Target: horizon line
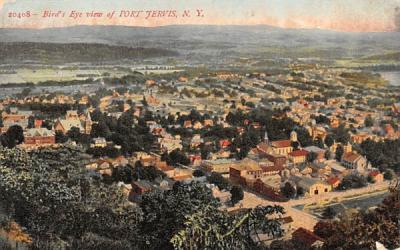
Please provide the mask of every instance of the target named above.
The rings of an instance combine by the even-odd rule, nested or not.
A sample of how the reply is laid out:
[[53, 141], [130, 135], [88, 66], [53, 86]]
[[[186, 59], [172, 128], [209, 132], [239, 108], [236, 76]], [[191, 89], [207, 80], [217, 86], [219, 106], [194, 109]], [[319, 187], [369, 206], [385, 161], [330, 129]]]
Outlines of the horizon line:
[[150, 29], [153, 28], [157, 28], [177, 26], [199, 26], [222, 27], [230, 27], [228, 26], [237, 27], [250, 27], [263, 26], [277, 29], [286, 30], [294, 30], [317, 31], [326, 31], [331, 32], [355, 34], [360, 33], [400, 33], [400, 32], [395, 29], [391, 30], [363, 31], [350, 31], [337, 29], [321, 28], [316, 27], [314, 28], [301, 27], [297, 28], [293, 27], [283, 27], [267, 24], [169, 24], [153, 26], [128, 25], [116, 24], [98, 24], [94, 25], [86, 24], [77, 24], [75, 25], [58, 26], [48, 27], [40, 27], [36, 28], [30, 27], [0, 27], [0, 30], [4, 29], [17, 30], [39, 30], [58, 29], [78, 27], [113, 27], [140, 28], [146, 28]]

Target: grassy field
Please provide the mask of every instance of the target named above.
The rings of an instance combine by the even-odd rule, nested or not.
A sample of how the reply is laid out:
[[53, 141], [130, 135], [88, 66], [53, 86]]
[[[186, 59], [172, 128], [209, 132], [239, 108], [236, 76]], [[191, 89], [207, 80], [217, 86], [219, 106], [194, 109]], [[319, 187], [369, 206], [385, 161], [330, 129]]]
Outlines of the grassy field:
[[109, 73], [111, 77], [120, 77], [128, 74], [128, 72], [123, 70], [103, 69], [61, 69], [49, 68], [35, 69], [21, 68], [15, 70], [17, 74], [0, 74], [0, 84], [13, 83], [22, 83], [29, 82], [38, 83], [38, 82], [51, 80], [58, 81], [68, 81], [76, 79], [82, 80], [91, 77], [95, 78], [101, 76], [105, 73]]

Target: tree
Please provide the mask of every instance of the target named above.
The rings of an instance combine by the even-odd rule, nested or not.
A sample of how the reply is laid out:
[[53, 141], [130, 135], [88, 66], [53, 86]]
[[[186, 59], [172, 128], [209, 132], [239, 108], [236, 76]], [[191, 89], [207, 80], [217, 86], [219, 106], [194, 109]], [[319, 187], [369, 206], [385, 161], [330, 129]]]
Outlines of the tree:
[[380, 204], [379, 204], [377, 209], [361, 212], [354, 213], [351, 215], [342, 216], [337, 220], [322, 221], [318, 222], [314, 228], [314, 232], [325, 240], [324, 249], [376, 249], [376, 242], [379, 242], [389, 249], [394, 249], [400, 246], [400, 235], [398, 231], [398, 222], [400, 219], [400, 191], [398, 183], [390, 189], [390, 195]]
[[342, 145], [339, 145], [336, 150], [335, 154], [335, 158], [337, 161], [341, 161], [342, 157], [344, 153], [344, 149]]
[[72, 140], [78, 142], [81, 134], [80, 135], [80, 131], [79, 128], [75, 127], [73, 127], [68, 131], [67, 131], [66, 135]]
[[229, 185], [228, 181], [219, 173], [215, 172], [212, 172], [211, 175], [208, 176], [207, 179], [208, 182], [217, 186], [220, 190], [224, 190], [228, 189]]
[[235, 185], [231, 188], [230, 192], [231, 194], [231, 199], [232, 205], [234, 205], [244, 198], [244, 193], [242, 187]]
[[371, 184], [375, 183], [375, 180], [372, 176], [368, 175], [367, 180], [368, 183], [373, 183]]
[[393, 179], [395, 176], [395, 174], [393, 170], [389, 169], [385, 171], [384, 174], [384, 179], [387, 180], [393, 180]]
[[307, 161], [311, 163], [315, 161], [317, 159], [318, 155], [316, 152], [311, 152], [307, 154]]
[[326, 150], [324, 154], [324, 156], [326, 160], [330, 160], [331, 159], [332, 153], [330, 150]]
[[185, 165], [189, 165], [190, 164], [190, 160], [189, 159], [185, 154], [185, 153], [178, 149], [175, 149], [169, 153], [169, 158], [168, 156], [167, 163], [170, 165], [176, 166], [179, 164]]
[[117, 168], [113, 168], [112, 175], [113, 178], [115, 182], [119, 182], [121, 181], [127, 184], [129, 184], [132, 182], [134, 173], [132, 166], [128, 165], [124, 166], [118, 167]]
[[179, 230], [184, 230], [187, 217], [192, 215], [206, 208], [211, 209], [212, 213], [217, 213], [219, 204], [217, 199], [213, 197], [212, 192], [206, 185], [196, 182], [189, 184], [184, 184], [177, 182], [171, 190], [149, 192], [143, 195], [142, 201], [139, 205], [144, 214], [144, 219], [140, 226], [140, 231], [143, 236], [141, 249], [171, 249], [172, 247], [170, 240]]
[[0, 137], [1, 143], [4, 147], [13, 148], [17, 145], [21, 144], [24, 140], [24, 136], [22, 127], [18, 125], [14, 125], [10, 127], [9, 127], [7, 131]]
[[175, 234], [171, 241], [175, 249], [181, 250], [198, 249], [261, 249], [261, 246], [259, 234], [266, 234], [272, 237], [280, 237], [283, 233], [280, 223], [277, 218], [273, 219], [272, 217], [283, 213], [283, 208], [278, 206], [267, 206], [263, 207], [259, 206], [255, 208], [235, 215], [231, 215], [225, 211], [216, 210], [212, 208], [206, 207], [199, 210], [195, 213], [186, 217], [186, 227]]
[[325, 139], [325, 143], [329, 149], [334, 143], [334, 138], [332, 134], [328, 134]]
[[320, 148], [324, 148], [325, 146], [323, 140], [321, 138], [317, 138], [313, 143], [314, 145]]
[[350, 138], [350, 133], [349, 135], [348, 130], [342, 123], [339, 127], [333, 130], [334, 135], [335, 139], [335, 141], [339, 142], [343, 144], [347, 144], [349, 142]]
[[346, 190], [354, 188], [359, 188], [367, 186], [367, 180], [364, 176], [353, 174], [349, 174], [351, 175], [346, 175], [342, 180], [338, 187], [338, 189], [342, 190]]
[[48, 246], [56, 243], [55, 239], [65, 241], [68, 245], [72, 245], [86, 234], [91, 233], [114, 240], [128, 239], [128, 248], [137, 245], [137, 239], [130, 239], [128, 235], [137, 235], [138, 224], [141, 219], [140, 211], [135, 206], [131, 206], [126, 203], [126, 198], [115, 185], [105, 186], [98, 178], [91, 176], [84, 166], [87, 156], [77, 148], [71, 147], [61, 147], [56, 150], [50, 149], [40, 149], [28, 153], [18, 149], [0, 149], [0, 198], [3, 210], [7, 214], [22, 227], [26, 227], [33, 239], [33, 248], [42, 249], [43, 242], [49, 242]]
[[64, 143], [68, 141], [68, 137], [63, 133], [60, 131], [56, 131], [55, 134], [55, 139], [56, 143]]
[[333, 219], [336, 215], [336, 211], [330, 206], [329, 206], [325, 208], [322, 214], [323, 218], [328, 219]]
[[284, 196], [285, 194], [285, 197], [289, 198], [293, 198], [296, 194], [296, 190], [290, 182], [286, 182], [284, 186], [283, 186], [281, 191]]
[[364, 124], [366, 127], [372, 127], [374, 125], [374, 121], [372, 117], [370, 116], [372, 115], [368, 115], [365, 119]]
[[193, 171], [193, 176], [196, 177], [201, 177], [205, 175], [204, 171], [200, 169], [197, 169]]
[[303, 187], [299, 186], [298, 188], [297, 186], [297, 197], [299, 197], [304, 196], [305, 192]]

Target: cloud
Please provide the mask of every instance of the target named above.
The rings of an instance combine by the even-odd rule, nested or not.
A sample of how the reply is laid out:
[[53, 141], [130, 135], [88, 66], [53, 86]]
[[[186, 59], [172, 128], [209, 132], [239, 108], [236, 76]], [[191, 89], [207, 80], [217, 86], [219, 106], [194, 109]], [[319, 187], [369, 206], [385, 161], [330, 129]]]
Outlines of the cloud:
[[399, 31], [400, 33], [400, 7], [396, 7], [395, 10], [395, 15], [394, 20], [396, 31]]

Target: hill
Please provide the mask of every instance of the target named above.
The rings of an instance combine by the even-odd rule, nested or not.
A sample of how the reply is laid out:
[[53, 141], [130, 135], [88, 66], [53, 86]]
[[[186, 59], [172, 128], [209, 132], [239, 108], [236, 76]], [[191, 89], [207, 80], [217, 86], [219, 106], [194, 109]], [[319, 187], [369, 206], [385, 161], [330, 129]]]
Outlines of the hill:
[[361, 57], [384, 53], [389, 50], [400, 50], [400, 32], [351, 33], [314, 29], [286, 29], [263, 25], [243, 26], [183, 25], [170, 25], [172, 26], [150, 27], [106, 26], [76, 26], [60, 28], [36, 29], [0, 29], [0, 42], [89, 43], [136, 47], [169, 49], [177, 51], [183, 55], [194, 57], [201, 55], [220, 57], [228, 55], [235, 55], [244, 56], [249, 54], [262, 55], [269, 58], [280, 57], [300, 57], [307, 56], [311, 50], [319, 53], [312, 53], [312, 56], [324, 58], [351, 57]]
[[0, 43], [0, 63], [24, 61], [24, 60], [46, 62], [99, 62], [112, 61], [124, 59], [140, 59], [156, 57], [175, 56], [179, 54], [176, 52], [159, 48], [135, 48], [124, 46], [115, 46], [104, 44], [69, 43], [50, 43], [28, 42], [14, 42], [10, 43]]

